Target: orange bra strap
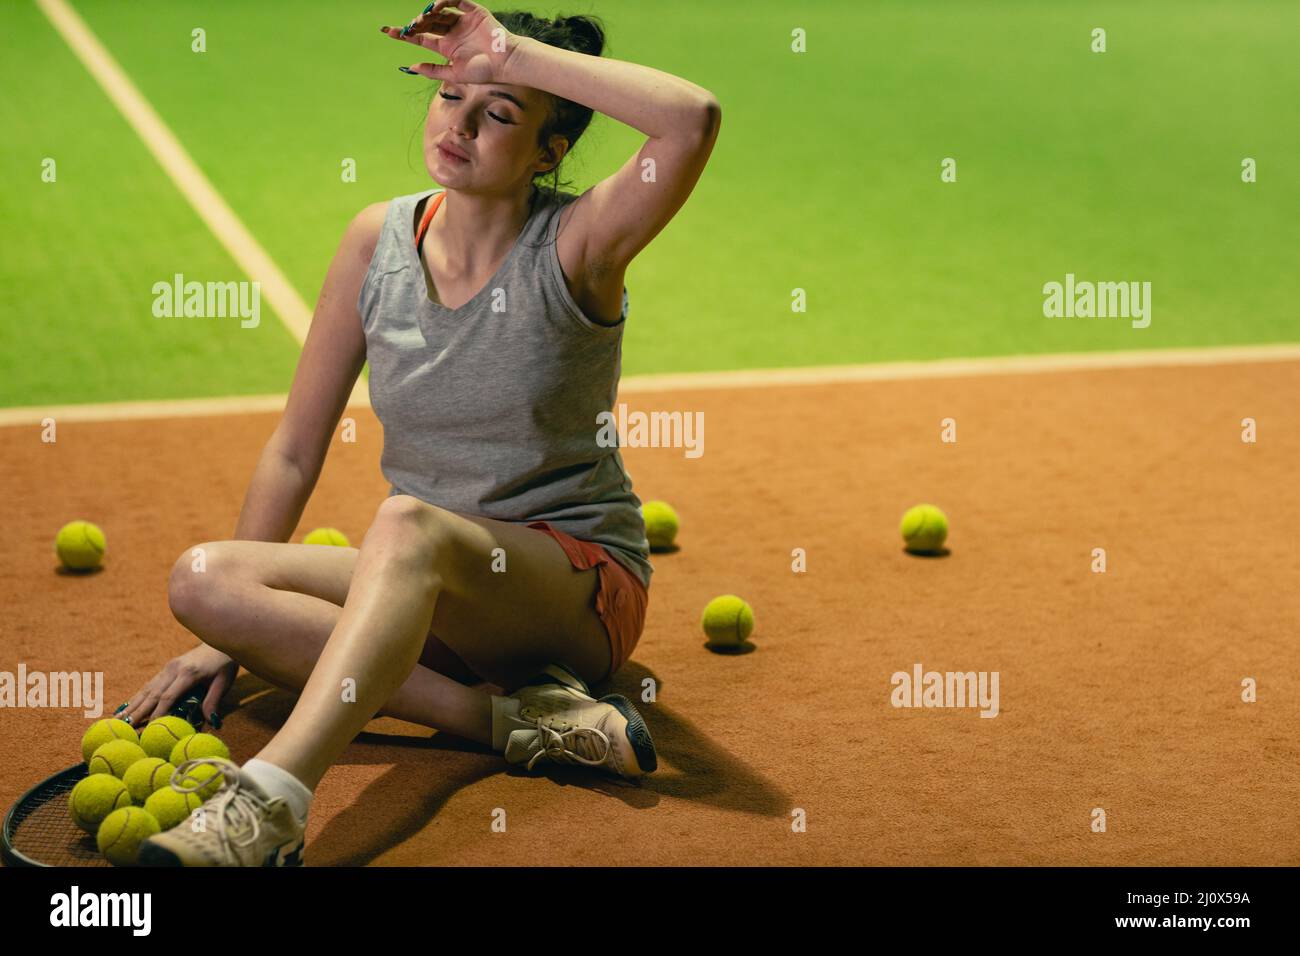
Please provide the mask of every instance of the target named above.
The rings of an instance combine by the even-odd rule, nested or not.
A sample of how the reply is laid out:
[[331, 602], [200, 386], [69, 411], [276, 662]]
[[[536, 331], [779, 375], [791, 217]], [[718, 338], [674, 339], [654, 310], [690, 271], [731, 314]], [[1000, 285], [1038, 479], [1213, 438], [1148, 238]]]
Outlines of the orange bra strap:
[[439, 192], [434, 195], [423, 216], [417, 232], [415, 243], [417, 249], [419, 249], [422, 239], [434, 214], [445, 196], [445, 192]]

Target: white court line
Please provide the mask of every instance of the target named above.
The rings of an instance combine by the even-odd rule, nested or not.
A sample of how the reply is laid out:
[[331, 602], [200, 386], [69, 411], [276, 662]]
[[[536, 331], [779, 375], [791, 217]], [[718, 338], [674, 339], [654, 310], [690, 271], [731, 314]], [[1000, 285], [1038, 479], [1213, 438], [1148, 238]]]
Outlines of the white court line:
[[63, 0], [37, 0], [38, 6], [161, 165], [167, 175], [232, 258], [249, 278], [260, 283], [262, 294], [298, 343], [304, 343], [311, 320], [312, 310], [189, 155], [187, 151], [80, 16]]
[[237, 396], [232, 397], [51, 406], [37, 406], [0, 409], [0, 426], [25, 425], [40, 425], [44, 419], [49, 418], [60, 424], [67, 422], [91, 422], [229, 415], [263, 412], [281, 412], [285, 407], [287, 395]]
[[633, 376], [622, 381], [619, 393], [759, 387], [789, 385], [908, 380], [1071, 371], [1211, 365], [1286, 361], [1300, 359], [1300, 343], [1292, 344], [1232, 346], [1054, 354], [949, 359], [797, 368], [744, 370], [708, 373], [683, 373]]
[[[1079, 371], [1280, 362], [1300, 360], [1300, 344], [1283, 344], [1134, 351], [1057, 354], [868, 364], [862, 365], [629, 376], [621, 380], [619, 395], [714, 389], [738, 389], [801, 385], [815, 385]], [[280, 395], [56, 406], [37, 406], [0, 409], [0, 426], [38, 424], [47, 416], [59, 422], [166, 418], [282, 411], [288, 396]], [[359, 379], [348, 408], [368, 407], [365, 381]]]

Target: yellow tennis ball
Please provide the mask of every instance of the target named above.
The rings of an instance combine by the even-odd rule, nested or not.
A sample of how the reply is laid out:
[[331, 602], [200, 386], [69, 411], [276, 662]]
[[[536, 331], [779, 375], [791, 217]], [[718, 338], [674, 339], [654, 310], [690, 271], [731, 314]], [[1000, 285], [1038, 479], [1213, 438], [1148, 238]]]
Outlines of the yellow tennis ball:
[[935, 553], [941, 549], [946, 539], [948, 531], [948, 523], [946, 515], [936, 506], [928, 504], [920, 504], [908, 509], [903, 516], [900, 525], [900, 530], [905, 542], [906, 551], [917, 553]]
[[182, 718], [173, 716], [165, 716], [152, 721], [140, 734], [140, 744], [148, 756], [168, 760], [173, 749], [180, 740], [195, 733], [195, 728]]
[[101, 562], [105, 551], [106, 543], [102, 529], [87, 521], [77, 520], [64, 525], [56, 535], [56, 553], [64, 566], [74, 570], [88, 570], [97, 567]]
[[131, 799], [125, 784], [117, 778], [106, 774], [94, 774], [79, 781], [72, 790], [69, 797], [69, 810], [72, 820], [82, 829], [94, 834], [102, 821], [111, 813], [131, 804]]
[[350, 547], [350, 543], [347, 537], [340, 531], [334, 528], [322, 527], [313, 530], [306, 535], [303, 540], [304, 544], [326, 545], [344, 547]]
[[97, 847], [114, 866], [129, 866], [135, 864], [141, 843], [146, 839], [161, 832], [160, 823], [143, 808], [131, 806], [114, 811], [100, 824], [96, 837]]
[[146, 754], [138, 744], [127, 740], [117, 739], [104, 744], [95, 750], [88, 764], [89, 774], [108, 774], [121, 779], [133, 763], [146, 758]]
[[167, 786], [150, 795], [144, 803], [144, 809], [157, 820], [162, 830], [168, 830], [184, 821], [192, 811], [202, 805], [202, 798], [196, 793], [181, 793]]
[[205, 733], [197, 733], [183, 738], [174, 746], [169, 757], [170, 762], [177, 768], [186, 760], [208, 757], [219, 757], [230, 760], [230, 753], [225, 743], [213, 735]]
[[679, 517], [673, 508], [666, 502], [655, 500], [643, 503], [641, 510], [645, 525], [647, 538], [652, 551], [671, 549], [680, 527]]
[[[224, 781], [224, 777], [212, 764], [199, 764], [186, 770], [183, 774], [179, 772], [174, 778], [176, 784], [185, 787], [188, 791], [197, 795], [201, 801], [205, 801], [217, 793]], [[196, 789], [191, 789], [197, 783], [204, 784]]]
[[81, 745], [83, 760], [88, 764], [97, 747], [116, 739], [121, 739], [133, 742], [138, 742], [136, 731], [131, 725], [122, 720], [109, 718], [98, 720], [89, 727], [83, 736]]
[[710, 644], [721, 647], [732, 647], [742, 644], [753, 631], [754, 619], [752, 608], [743, 600], [737, 596], [728, 594], [717, 597], [710, 601], [704, 610], [701, 622]]
[[137, 805], [143, 805], [152, 793], [166, 786], [174, 769], [173, 765], [162, 759], [154, 757], [146, 757], [132, 764], [121, 777], [126, 786], [133, 802]]

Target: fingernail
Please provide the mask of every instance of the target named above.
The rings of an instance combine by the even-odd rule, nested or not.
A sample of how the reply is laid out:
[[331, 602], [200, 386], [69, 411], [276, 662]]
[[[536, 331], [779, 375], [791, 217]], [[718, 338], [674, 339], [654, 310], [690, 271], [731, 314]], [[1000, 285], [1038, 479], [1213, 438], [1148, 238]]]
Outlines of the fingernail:
[[421, 15], [426, 15], [431, 12], [436, 3], [430, 2]]
[[125, 722], [129, 724], [133, 724], [133, 717], [129, 716], [122, 718]]
[[114, 712], [114, 714], [119, 713], [126, 708], [127, 704], [124, 703], [118, 707]]
[[407, 24], [401, 31], [400, 36], [407, 36], [411, 28], [411, 24]]
[[415, 71], [410, 69], [404, 66], [398, 67], [399, 71], [403, 72], [409, 75], [413, 75], [417, 76], [422, 75]]
[[209, 722], [214, 729], [220, 729], [222, 724], [220, 716], [215, 711], [208, 716]]

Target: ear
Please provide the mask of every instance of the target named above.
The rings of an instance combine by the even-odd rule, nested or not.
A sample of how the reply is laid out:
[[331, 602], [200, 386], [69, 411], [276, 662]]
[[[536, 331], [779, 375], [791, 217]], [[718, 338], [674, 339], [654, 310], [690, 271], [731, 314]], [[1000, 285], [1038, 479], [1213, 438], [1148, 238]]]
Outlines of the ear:
[[541, 163], [540, 171], [549, 173], [559, 164], [567, 153], [570, 145], [566, 137], [558, 133], [551, 135], [548, 148], [542, 149], [540, 153], [539, 163]]

